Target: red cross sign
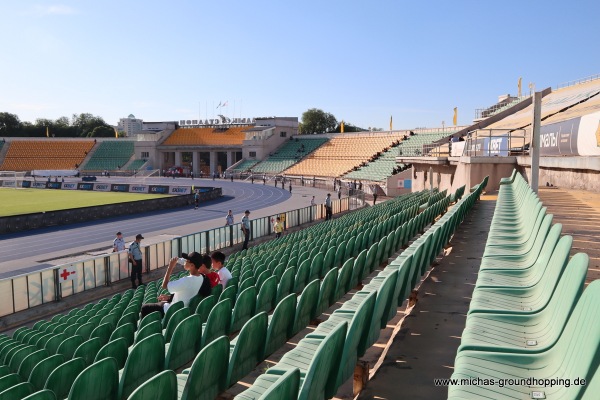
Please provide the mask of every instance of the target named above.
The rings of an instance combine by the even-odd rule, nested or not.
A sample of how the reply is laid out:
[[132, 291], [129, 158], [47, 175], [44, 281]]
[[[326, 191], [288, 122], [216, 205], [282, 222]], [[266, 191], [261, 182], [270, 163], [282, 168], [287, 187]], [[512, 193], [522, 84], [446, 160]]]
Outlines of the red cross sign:
[[76, 271], [75, 267], [71, 266], [69, 267], [61, 269], [63, 270], [59, 273], [60, 281], [60, 282], [64, 282], [73, 280], [76, 276]]

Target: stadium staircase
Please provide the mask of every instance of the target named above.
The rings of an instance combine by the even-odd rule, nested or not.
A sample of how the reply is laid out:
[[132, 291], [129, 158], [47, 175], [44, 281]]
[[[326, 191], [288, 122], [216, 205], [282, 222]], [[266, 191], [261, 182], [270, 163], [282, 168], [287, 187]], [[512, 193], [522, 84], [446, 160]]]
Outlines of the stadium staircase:
[[10, 144], [10, 142], [0, 142], [0, 165], [2, 165], [8, 151]]
[[[181, 302], [173, 304], [163, 319], [157, 311], [138, 321], [141, 304], [155, 302], [162, 292], [160, 280], [54, 317], [49, 321], [39, 321], [31, 328], [19, 328], [12, 336], [0, 335], [0, 397], [24, 396], [49, 388], [60, 398], [79, 399], [148, 398], [149, 393], [158, 392], [164, 398], [213, 398], [245, 376], [259, 363], [355, 287], [378, 266], [445, 212], [427, 233], [412, 244], [414, 255], [398, 265], [392, 263], [359, 293], [355, 301], [345, 303], [346, 310], [338, 310], [313, 336], [305, 338], [297, 348], [308, 361], [301, 386], [295, 385], [302, 398], [315, 398], [314, 394], [332, 394], [352, 369], [358, 355], [377, 338], [380, 328], [409, 292], [417, 275], [421, 274], [456, 228], [483, 188], [484, 183], [446, 212], [451, 198], [444, 193], [414, 193], [325, 222], [234, 254], [227, 263], [233, 276], [225, 290], [219, 285], [213, 288], [213, 294], [205, 298], [195, 297], [186, 308]], [[261, 382], [280, 378], [271, 372], [286, 371], [293, 353], [263, 377]], [[185, 272], [171, 276], [175, 280], [185, 276]], [[175, 374], [193, 360], [192, 367]], [[256, 383], [250, 390], [266, 388]], [[334, 357], [324, 357], [330, 350]], [[212, 368], [203, 368], [209, 362]]]

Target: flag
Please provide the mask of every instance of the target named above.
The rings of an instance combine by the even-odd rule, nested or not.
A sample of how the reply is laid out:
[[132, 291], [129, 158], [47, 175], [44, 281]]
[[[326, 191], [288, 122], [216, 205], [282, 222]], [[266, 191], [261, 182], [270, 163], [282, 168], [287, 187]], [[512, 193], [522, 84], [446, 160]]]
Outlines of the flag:
[[46, 130], [46, 136], [49, 137], [49, 129], [47, 125]]
[[119, 137], [118, 132], [116, 128], [114, 128], [115, 134], [115, 138], [118, 138]]
[[59, 272], [59, 282], [62, 283], [76, 279], [77, 275], [77, 271], [75, 266], [72, 265], [58, 270]]
[[340, 132], [343, 133], [344, 133], [344, 124], [343, 120], [340, 124]]
[[[222, 106], [221, 102], [219, 102], [218, 106], [215, 108], [218, 108]], [[214, 104], [214, 103], [213, 102], [213, 104]]]
[[457, 107], [454, 108], [453, 125], [456, 126], [457, 126]]
[[221, 107], [224, 107], [228, 105], [228, 101], [225, 101], [222, 105]]
[[393, 123], [392, 116], [390, 116], [390, 131], [394, 130], [393, 129]]
[[520, 77], [518, 81], [518, 97], [520, 98], [522, 94], [522, 77]]

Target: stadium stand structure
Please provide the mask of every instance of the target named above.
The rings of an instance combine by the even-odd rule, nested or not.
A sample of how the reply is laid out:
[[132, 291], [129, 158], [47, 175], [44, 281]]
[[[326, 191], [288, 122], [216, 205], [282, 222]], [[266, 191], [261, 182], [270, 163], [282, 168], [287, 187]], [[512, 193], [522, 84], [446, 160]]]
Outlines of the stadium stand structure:
[[[207, 298], [194, 298], [187, 308], [181, 303], [173, 304], [162, 320], [159, 313], [153, 313], [138, 321], [141, 304], [155, 301], [162, 292], [160, 280], [117, 295], [35, 324], [32, 328], [18, 328], [11, 337], [0, 335], [0, 355], [4, 364], [2, 381], [5, 385], [0, 396], [25, 388], [26, 395], [46, 388], [59, 391], [60, 397], [81, 398], [90, 393], [82, 382], [89, 381], [94, 369], [105, 369], [114, 379], [102, 380], [103, 398], [125, 399], [137, 390], [143, 392], [156, 383], [155, 376], [166, 370], [178, 370], [196, 358], [191, 367], [177, 376], [178, 398], [196, 398], [200, 392], [207, 398], [212, 398], [248, 374], [265, 356], [266, 347], [273, 351], [359, 282], [385, 259], [446, 210], [450, 199], [443, 193], [420, 192], [404, 196], [288, 235], [279, 240], [266, 242], [233, 255], [227, 262], [234, 277], [223, 292], [219, 284]], [[465, 210], [461, 204], [469, 205], [480, 194], [476, 191], [444, 218], [458, 223]], [[387, 315], [388, 296], [373, 302], [378, 315]], [[327, 376], [337, 376], [339, 357], [330, 360]], [[379, 317], [368, 324], [370, 337], [374, 337], [382, 321]], [[304, 377], [302, 387], [314, 386], [317, 394], [322, 384]], [[357, 344], [366, 330], [355, 328], [352, 343]], [[354, 361], [355, 353], [350, 351], [344, 369]], [[385, 287], [396, 287], [396, 280], [389, 278]], [[334, 390], [338, 380], [333, 379], [327, 390]], [[347, 335], [335, 328], [338, 339]], [[172, 280], [185, 276], [185, 272], [173, 275]], [[201, 368], [209, 361], [213, 369]], [[232, 341], [226, 336], [237, 332]], [[368, 308], [359, 314], [366, 318]], [[106, 364], [107, 355], [115, 360]], [[275, 310], [269, 319], [265, 313]], [[423, 203], [423, 212], [416, 214]]]
[[165, 146], [187, 145], [200, 146], [221, 146], [232, 145], [241, 146], [246, 136], [244, 132], [249, 126], [232, 126], [225, 129], [208, 127], [206, 128], [178, 128], [161, 144]]
[[380, 153], [385, 151], [399, 140], [402, 140], [402, 135], [397, 133], [391, 134], [366, 134], [347, 134], [334, 137], [311, 154], [297, 164], [284, 171], [286, 175], [323, 176], [338, 177], [346, 173]]
[[235, 165], [229, 168], [228, 171], [231, 172], [245, 172], [252, 169], [252, 167], [256, 165], [259, 161], [260, 160], [256, 160], [244, 159]]
[[138, 170], [143, 167], [147, 160], [141, 159], [135, 159], [137, 160], [133, 160], [128, 164], [126, 165], [125, 170], [130, 171]]
[[256, 173], [263, 173], [278, 174], [297, 163], [301, 160], [326, 143], [330, 139], [326, 138], [305, 138], [297, 137], [286, 142], [271, 155], [257, 165], [252, 168], [252, 171]]
[[111, 171], [120, 169], [129, 162], [134, 153], [134, 141], [118, 140], [112, 140], [110, 141], [103, 141], [99, 143], [90, 158], [80, 169], [84, 171], [101, 171], [106, 170]]
[[94, 145], [94, 140], [12, 140], [9, 145], [7, 153], [0, 167], [0, 170], [20, 171], [43, 170], [68, 170], [76, 169], [82, 162], [86, 156], [92, 149]]
[[408, 137], [408, 139], [402, 142], [398, 150], [397, 155], [404, 156], [426, 156], [430, 149], [429, 145], [430, 145], [441, 139], [448, 139], [450, 135], [456, 133], [456, 131], [443, 131], [439, 132], [420, 132]]

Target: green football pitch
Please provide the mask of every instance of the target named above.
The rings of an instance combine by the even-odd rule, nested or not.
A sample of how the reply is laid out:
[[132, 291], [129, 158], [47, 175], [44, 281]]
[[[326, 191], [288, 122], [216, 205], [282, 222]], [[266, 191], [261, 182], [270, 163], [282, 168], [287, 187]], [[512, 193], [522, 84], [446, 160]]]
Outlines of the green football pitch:
[[165, 197], [165, 195], [155, 194], [144, 194], [109, 192], [101, 192], [66, 190], [38, 189], [16, 189], [2, 188], [0, 191], [0, 217], [23, 214], [67, 209], [119, 203]]

